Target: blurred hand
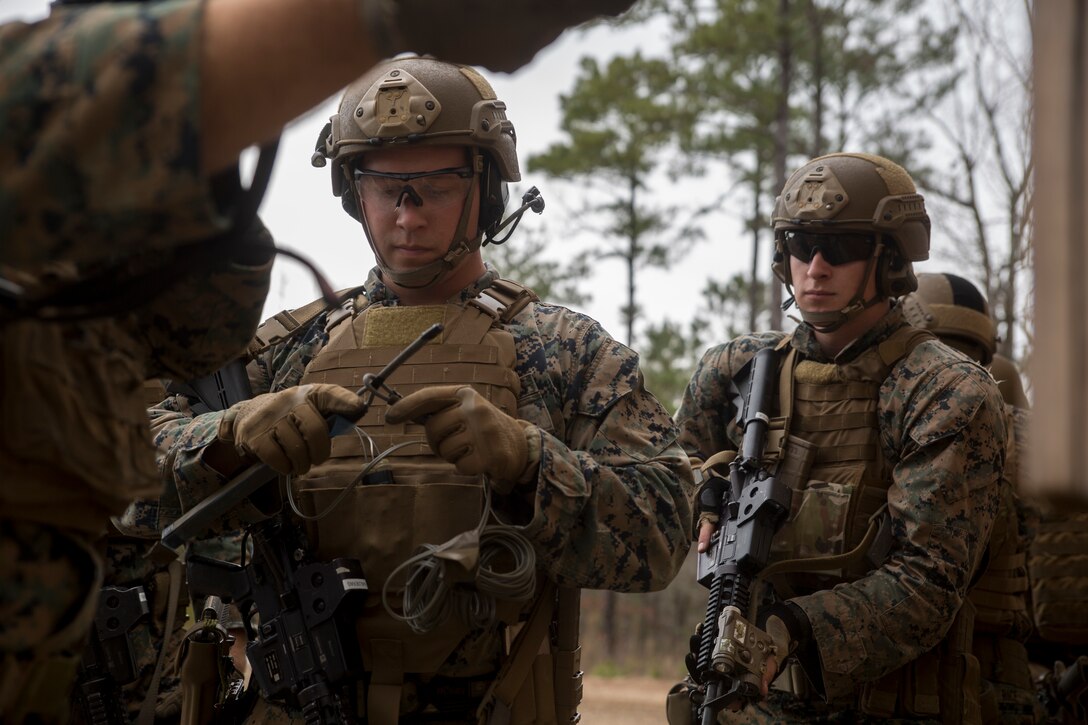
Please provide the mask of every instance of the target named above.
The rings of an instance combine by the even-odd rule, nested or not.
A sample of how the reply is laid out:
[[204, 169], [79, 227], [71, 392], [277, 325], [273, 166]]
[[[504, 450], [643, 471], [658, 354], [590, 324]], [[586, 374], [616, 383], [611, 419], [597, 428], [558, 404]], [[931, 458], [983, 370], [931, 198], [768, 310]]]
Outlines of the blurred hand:
[[436, 386], [415, 392], [401, 399], [387, 410], [386, 419], [391, 425], [413, 420], [424, 426], [428, 442], [433, 451], [454, 465], [460, 473], [468, 475], [486, 474], [497, 492], [509, 493], [517, 483], [529, 480], [534, 473], [539, 462], [538, 457], [530, 455], [526, 429], [529, 424], [507, 415], [469, 386]]
[[366, 403], [352, 391], [339, 385], [323, 384], [307, 384], [274, 393], [266, 393], [232, 406], [221, 420], [218, 429], [218, 439], [234, 444], [239, 454], [255, 457], [281, 474], [300, 474], [329, 457], [331, 447], [327, 416], [339, 414], [353, 421], [362, 415]]
[[564, 30], [597, 17], [618, 15], [634, 4], [634, 0], [509, 0], [501, 3], [477, 0], [359, 0], [363, 15], [392, 52], [428, 53], [447, 61], [483, 66], [494, 71], [511, 72], [530, 62], [540, 50], [555, 40]]

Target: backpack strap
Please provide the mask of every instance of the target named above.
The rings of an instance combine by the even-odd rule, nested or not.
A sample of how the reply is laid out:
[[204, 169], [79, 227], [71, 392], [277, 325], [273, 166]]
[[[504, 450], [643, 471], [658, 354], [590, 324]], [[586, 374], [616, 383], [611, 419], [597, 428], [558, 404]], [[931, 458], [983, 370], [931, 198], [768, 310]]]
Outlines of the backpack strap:
[[514, 281], [498, 278], [489, 287], [481, 291], [480, 295], [474, 302], [491, 312], [499, 322], [505, 324], [511, 320], [522, 310], [531, 303], [539, 300], [538, 296], [530, 289]]
[[[298, 308], [281, 311], [265, 322], [257, 330], [247, 349], [247, 359], [253, 359], [273, 346], [288, 340], [303, 330], [319, 316], [333, 308], [323, 297]], [[364, 291], [363, 285], [337, 291], [336, 296], [341, 306]]]

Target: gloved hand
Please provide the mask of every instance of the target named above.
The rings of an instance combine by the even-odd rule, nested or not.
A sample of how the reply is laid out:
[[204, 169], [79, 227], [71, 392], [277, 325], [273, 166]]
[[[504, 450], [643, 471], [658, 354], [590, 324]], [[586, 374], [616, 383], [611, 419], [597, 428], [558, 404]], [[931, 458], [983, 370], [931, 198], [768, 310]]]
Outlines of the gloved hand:
[[720, 523], [720, 515], [723, 503], [729, 483], [727, 479], [711, 471], [703, 480], [697, 492], [696, 501], [699, 514], [696, 527], [697, 541], [697, 552], [702, 553], [708, 549], [712, 535]]
[[329, 457], [331, 446], [326, 416], [339, 414], [353, 421], [363, 414], [365, 402], [352, 391], [339, 385], [327, 384], [306, 384], [278, 392], [263, 394], [232, 406], [220, 421], [217, 434], [220, 440], [232, 443], [240, 454], [255, 457], [281, 474], [300, 474]]
[[517, 483], [531, 481], [539, 462], [539, 452], [528, 441], [530, 424], [507, 415], [469, 386], [435, 386], [418, 391], [401, 399], [386, 411], [386, 422], [396, 424], [411, 420], [423, 424], [430, 447], [441, 457], [454, 464], [460, 473], [468, 475], [486, 474], [494, 489], [500, 493], [509, 493]]
[[503, 3], [480, 0], [358, 0], [360, 14], [378, 48], [387, 56], [406, 51], [433, 55], [447, 61], [484, 66], [495, 71], [511, 72], [530, 62], [538, 51], [556, 39], [565, 29], [597, 17], [618, 15], [634, 4], [633, 0], [507, 0]]
[[762, 687], [764, 697], [785, 660], [802, 646], [808, 644], [812, 637], [811, 624], [802, 608], [789, 601], [775, 603], [761, 610], [757, 618], [757, 626], [769, 635], [775, 642], [776, 655], [768, 661], [768, 666]]

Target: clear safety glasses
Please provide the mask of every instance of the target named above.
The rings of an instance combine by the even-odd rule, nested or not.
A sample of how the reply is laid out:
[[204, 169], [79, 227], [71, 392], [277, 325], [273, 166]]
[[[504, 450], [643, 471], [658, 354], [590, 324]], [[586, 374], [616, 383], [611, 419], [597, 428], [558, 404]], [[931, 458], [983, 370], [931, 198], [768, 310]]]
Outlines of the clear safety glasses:
[[459, 206], [464, 202], [474, 176], [472, 169], [466, 166], [422, 172], [404, 173], [381, 172], [367, 169], [353, 169], [353, 176], [360, 197], [365, 204], [379, 210], [398, 210], [406, 197], [418, 207], [437, 211]]

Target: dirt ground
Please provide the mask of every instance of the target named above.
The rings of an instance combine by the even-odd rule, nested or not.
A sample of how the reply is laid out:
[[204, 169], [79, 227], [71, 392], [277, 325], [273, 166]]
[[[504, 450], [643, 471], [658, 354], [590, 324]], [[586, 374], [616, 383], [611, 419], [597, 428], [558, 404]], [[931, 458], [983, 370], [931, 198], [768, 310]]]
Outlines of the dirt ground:
[[662, 725], [666, 724], [665, 711], [665, 696], [674, 681], [647, 677], [604, 677], [585, 675], [583, 683], [584, 691], [583, 701], [579, 709], [582, 716], [581, 721], [584, 725]]

